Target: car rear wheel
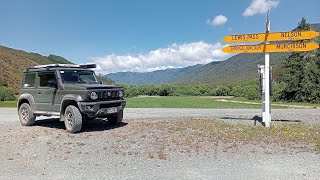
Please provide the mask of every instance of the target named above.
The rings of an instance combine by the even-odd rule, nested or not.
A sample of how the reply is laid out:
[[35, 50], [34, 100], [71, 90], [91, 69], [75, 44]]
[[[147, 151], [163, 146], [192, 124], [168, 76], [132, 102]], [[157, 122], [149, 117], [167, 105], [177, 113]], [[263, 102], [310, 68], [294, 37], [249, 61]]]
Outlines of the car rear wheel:
[[70, 105], [66, 108], [64, 115], [63, 119], [64, 119], [65, 126], [68, 132], [75, 133], [80, 131], [82, 127], [82, 116], [79, 110], [76, 106]]
[[112, 125], [116, 125], [121, 123], [123, 118], [123, 110], [122, 110], [117, 113], [119, 114], [116, 114], [108, 116], [108, 118], [107, 118], [109, 123]]
[[18, 112], [19, 114], [19, 118], [21, 125], [26, 126], [30, 126], [34, 124], [35, 122], [36, 117], [35, 116], [32, 111], [30, 105], [27, 103], [23, 103], [19, 108]]

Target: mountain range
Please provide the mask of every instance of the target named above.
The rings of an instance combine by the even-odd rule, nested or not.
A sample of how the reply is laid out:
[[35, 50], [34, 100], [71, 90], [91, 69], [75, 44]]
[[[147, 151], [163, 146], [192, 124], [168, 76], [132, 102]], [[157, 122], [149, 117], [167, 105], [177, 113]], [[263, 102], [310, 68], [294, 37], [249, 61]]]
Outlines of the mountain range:
[[[213, 62], [203, 65], [199, 65], [177, 69], [169, 69], [165, 70], [142, 73], [127, 72], [123, 72], [108, 74], [106, 76], [112, 79], [117, 83], [140, 85], [149, 84], [153, 84], [174, 83], [178, 84], [201, 83], [221, 84], [226, 83], [232, 83], [245, 80], [250, 80], [259, 78], [258, 71], [258, 64], [264, 65], [264, 53], [259, 53], [255, 54], [238, 54], [231, 57], [223, 61]], [[277, 69], [285, 60], [285, 58], [291, 53], [270, 53], [270, 65], [273, 66], [273, 69]], [[311, 29], [320, 32], [320, 23], [315, 24], [311, 24]], [[172, 72], [180, 72], [178, 73], [170, 73]]]
[[142, 73], [140, 72], [126, 72], [110, 73], [105, 76], [113, 80], [117, 83], [124, 84], [133, 85], [137, 85], [158, 84], [162, 84], [172, 82], [176, 80], [176, 78], [177, 78], [191, 72], [196, 69], [203, 66], [204, 65], [193, 65], [195, 66], [190, 66], [183, 68], [172, 68], [163, 70], [159, 70], [155, 71]]

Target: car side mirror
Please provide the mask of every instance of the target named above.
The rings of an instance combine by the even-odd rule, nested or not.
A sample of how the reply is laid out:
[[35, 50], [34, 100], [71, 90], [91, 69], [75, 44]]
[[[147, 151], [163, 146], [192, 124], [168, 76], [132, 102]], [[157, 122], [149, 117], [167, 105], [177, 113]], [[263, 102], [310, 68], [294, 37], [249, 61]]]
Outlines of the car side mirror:
[[55, 80], [49, 80], [48, 82], [48, 86], [51, 87], [57, 88], [57, 81]]
[[99, 84], [103, 84], [103, 82], [101, 81], [99, 81]]

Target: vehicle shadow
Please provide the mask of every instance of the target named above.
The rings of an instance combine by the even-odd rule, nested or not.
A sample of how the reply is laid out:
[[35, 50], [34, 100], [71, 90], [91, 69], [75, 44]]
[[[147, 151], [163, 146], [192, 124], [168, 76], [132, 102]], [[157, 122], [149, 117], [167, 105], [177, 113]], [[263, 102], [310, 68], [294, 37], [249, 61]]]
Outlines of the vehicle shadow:
[[[127, 125], [128, 123], [123, 122], [117, 125], [113, 125], [109, 124], [107, 120], [101, 119], [93, 119], [95, 120], [84, 121], [82, 127], [81, 131], [79, 133], [85, 132], [104, 131], [119, 128]], [[34, 125], [35, 126], [39, 126], [48, 128], [59, 129], [64, 129], [65, 131], [65, 127], [64, 122], [59, 121], [59, 118], [49, 118], [47, 119], [37, 120]]]

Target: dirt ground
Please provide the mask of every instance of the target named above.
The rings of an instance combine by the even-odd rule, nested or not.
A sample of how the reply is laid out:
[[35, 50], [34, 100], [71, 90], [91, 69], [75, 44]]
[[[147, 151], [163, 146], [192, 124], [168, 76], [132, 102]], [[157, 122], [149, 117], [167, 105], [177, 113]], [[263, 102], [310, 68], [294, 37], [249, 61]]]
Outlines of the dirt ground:
[[[6, 109], [0, 109], [0, 129], [1, 133], [0, 140], [0, 179], [112, 179], [318, 179], [320, 175], [320, 155], [315, 146], [311, 144], [297, 143], [270, 143], [251, 141], [243, 141], [231, 136], [235, 140], [211, 138], [209, 134], [188, 127], [197, 122], [205, 122], [216, 121], [223, 124], [234, 120], [238, 117], [244, 126], [253, 125], [256, 110], [249, 110], [240, 116], [237, 110], [229, 110], [220, 116], [210, 117], [192, 117], [191, 112], [186, 117], [178, 109], [173, 114], [171, 109], [127, 109], [124, 121], [120, 126], [110, 126], [107, 121], [99, 119], [84, 123], [82, 133], [72, 134], [66, 132], [64, 125], [55, 118], [45, 118], [36, 122], [35, 126], [27, 127], [20, 126], [14, 109]], [[305, 111], [305, 116], [298, 111], [284, 111], [285, 116], [275, 115], [282, 119], [286, 119], [290, 116], [293, 121], [276, 121], [272, 123], [304, 123], [303, 118], [310, 117], [310, 112]], [[199, 114], [211, 114], [206, 110], [198, 110]], [[318, 121], [312, 119], [309, 124], [316, 126]], [[299, 116], [293, 117], [289, 112], [299, 114]], [[311, 112], [315, 115], [320, 110]], [[169, 116], [177, 113], [175, 117]]]

